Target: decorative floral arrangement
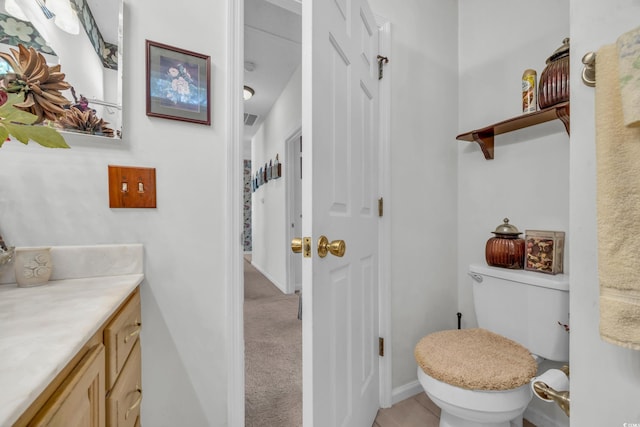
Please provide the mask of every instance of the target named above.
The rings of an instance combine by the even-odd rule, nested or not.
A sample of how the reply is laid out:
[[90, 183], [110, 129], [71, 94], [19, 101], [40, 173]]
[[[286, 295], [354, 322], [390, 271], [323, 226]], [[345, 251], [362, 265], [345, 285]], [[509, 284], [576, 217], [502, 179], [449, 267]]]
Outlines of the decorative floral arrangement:
[[55, 125], [67, 130], [79, 130], [86, 133], [110, 137], [114, 137], [114, 130], [107, 126], [109, 123], [98, 117], [95, 110], [89, 107], [89, 103], [86, 97], [80, 95], [79, 100], [73, 87], [71, 87], [71, 92], [75, 102], [66, 112], [65, 116], [57, 121]]
[[[25, 144], [32, 140], [44, 146], [54, 148], [69, 148], [64, 139], [57, 131], [61, 129], [65, 130], [80, 131], [84, 133], [114, 137], [114, 130], [108, 127], [109, 123], [98, 117], [95, 110], [89, 107], [87, 99], [81, 95], [78, 101], [74, 88], [66, 81], [60, 65], [48, 66], [45, 58], [32, 47], [27, 48], [20, 43], [17, 49], [10, 49], [11, 53], [0, 52], [0, 58], [6, 61], [13, 71], [0, 75], [0, 142], [0, 146], [10, 135]], [[70, 101], [60, 91], [71, 90], [75, 102]]]
[[64, 139], [56, 129], [48, 126], [31, 126], [39, 120], [37, 116], [19, 109], [14, 105], [21, 102], [20, 95], [14, 94], [7, 95], [6, 91], [0, 89], [0, 148], [11, 136], [26, 145], [31, 140], [45, 147], [54, 148], [69, 148]]
[[18, 45], [19, 50], [11, 49], [13, 56], [4, 52], [0, 52], [0, 57], [9, 63], [15, 72], [5, 74], [0, 77], [0, 146], [11, 136], [26, 145], [30, 139], [43, 146], [53, 148], [69, 148], [64, 139], [56, 129], [48, 125], [36, 126], [31, 125], [39, 124], [46, 120], [54, 121], [67, 115], [64, 107], [71, 103], [59, 91], [70, 88], [69, 84], [64, 81], [65, 74], [60, 71], [60, 64], [49, 68], [44, 57], [32, 48], [27, 49], [22, 45]]
[[166, 90], [167, 99], [171, 100], [175, 104], [179, 102], [184, 103], [189, 103], [192, 93], [191, 88], [194, 84], [192, 77], [186, 68], [183, 64], [177, 64], [177, 67], [170, 67], [167, 72], [167, 77], [170, 85]]
[[165, 71], [157, 78], [152, 79], [151, 84], [151, 93], [155, 96], [162, 99], [162, 104], [168, 106], [174, 107], [179, 106], [179, 108], [196, 111], [201, 102], [202, 93], [192, 75], [193, 70], [193, 66], [181, 63], [171, 60], [164, 60], [167, 62], [162, 65]]
[[64, 107], [72, 103], [59, 92], [71, 88], [70, 84], [64, 81], [65, 74], [61, 72], [60, 64], [51, 67], [47, 65], [45, 57], [32, 47], [28, 49], [20, 44], [18, 50], [10, 49], [13, 56], [0, 51], [0, 57], [9, 63], [15, 72], [3, 75], [2, 86], [9, 93], [21, 94], [25, 101], [15, 104], [16, 107], [37, 116], [36, 124], [46, 119], [54, 121], [64, 116], [66, 112]]

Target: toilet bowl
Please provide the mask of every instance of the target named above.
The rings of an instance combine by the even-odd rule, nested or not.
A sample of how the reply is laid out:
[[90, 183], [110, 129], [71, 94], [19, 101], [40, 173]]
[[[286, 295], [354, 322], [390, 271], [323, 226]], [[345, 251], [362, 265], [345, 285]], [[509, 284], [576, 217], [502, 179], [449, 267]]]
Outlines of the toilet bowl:
[[431, 377], [418, 368], [418, 380], [431, 400], [441, 409], [440, 420], [440, 427], [477, 427], [481, 426], [502, 427], [522, 427], [523, 414], [532, 397], [532, 391], [528, 384], [511, 390], [497, 391], [469, 390], [456, 387]]
[[537, 373], [537, 363], [526, 348], [509, 339], [484, 329], [473, 329], [440, 331], [426, 336], [415, 347], [415, 357], [418, 364], [418, 378], [425, 391], [432, 401], [442, 409], [440, 427], [477, 427], [481, 426], [502, 427], [520, 427], [522, 423], [522, 415], [532, 397], [532, 393], [529, 382]]
[[563, 325], [568, 324], [569, 310], [569, 288], [568, 277], [564, 275], [546, 276], [534, 272], [516, 271], [473, 264], [468, 272], [473, 279], [474, 302], [479, 328], [439, 331], [423, 337], [415, 347], [415, 357], [418, 364], [418, 380], [431, 400], [441, 408], [440, 427], [521, 427], [524, 413], [533, 395], [530, 384], [537, 372], [537, 355], [553, 361], [567, 361], [569, 354], [569, 337]]

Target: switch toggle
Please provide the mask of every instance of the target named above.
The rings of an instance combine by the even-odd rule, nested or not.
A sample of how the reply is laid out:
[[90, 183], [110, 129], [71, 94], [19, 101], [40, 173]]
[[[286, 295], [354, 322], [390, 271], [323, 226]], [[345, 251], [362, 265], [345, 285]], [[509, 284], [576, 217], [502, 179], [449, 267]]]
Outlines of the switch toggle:
[[110, 208], [156, 208], [156, 195], [155, 168], [132, 167], [108, 165], [109, 185], [109, 204]]

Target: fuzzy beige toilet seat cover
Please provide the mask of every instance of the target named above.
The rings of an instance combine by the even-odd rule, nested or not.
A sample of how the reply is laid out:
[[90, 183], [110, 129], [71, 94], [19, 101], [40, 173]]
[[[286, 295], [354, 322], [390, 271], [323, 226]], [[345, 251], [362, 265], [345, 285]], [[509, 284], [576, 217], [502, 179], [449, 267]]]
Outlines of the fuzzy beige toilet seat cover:
[[424, 337], [416, 346], [414, 354], [418, 364], [425, 373], [436, 379], [454, 386], [472, 390], [507, 390], [519, 387], [527, 383], [536, 375], [537, 365], [530, 353], [525, 347], [507, 338], [484, 329], [447, 330], [433, 333]]

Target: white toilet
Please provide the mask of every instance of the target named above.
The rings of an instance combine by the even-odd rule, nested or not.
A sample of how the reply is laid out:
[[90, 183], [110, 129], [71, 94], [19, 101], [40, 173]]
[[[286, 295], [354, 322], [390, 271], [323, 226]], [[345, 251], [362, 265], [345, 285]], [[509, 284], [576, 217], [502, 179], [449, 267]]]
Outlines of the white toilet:
[[418, 379], [431, 400], [441, 408], [440, 427], [521, 427], [523, 414], [533, 396], [529, 380], [536, 376], [538, 358], [565, 362], [569, 360], [569, 335], [565, 327], [569, 322], [569, 280], [567, 275], [549, 275], [529, 271], [504, 269], [473, 263], [469, 268], [473, 286], [474, 304], [479, 328], [441, 331], [426, 336], [416, 345], [415, 354], [418, 365]]

